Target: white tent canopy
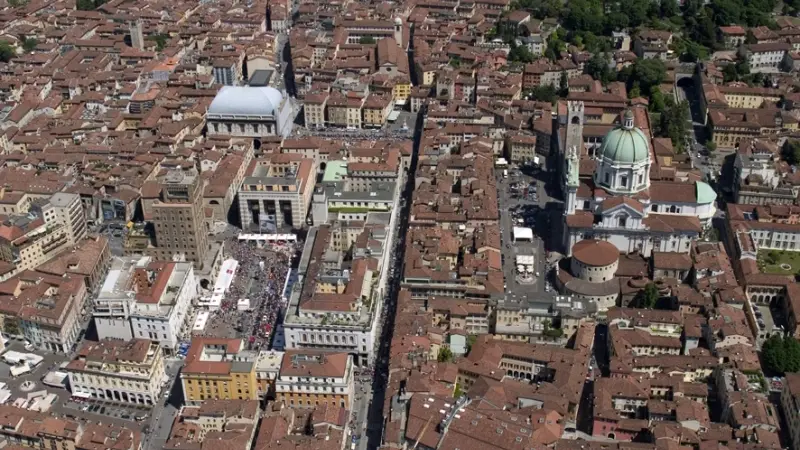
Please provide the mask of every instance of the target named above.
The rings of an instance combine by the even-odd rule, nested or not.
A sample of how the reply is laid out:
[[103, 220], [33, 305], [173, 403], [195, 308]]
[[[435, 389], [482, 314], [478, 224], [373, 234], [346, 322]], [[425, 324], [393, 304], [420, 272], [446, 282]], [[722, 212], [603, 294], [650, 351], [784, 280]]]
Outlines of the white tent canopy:
[[515, 242], [522, 240], [525, 241], [533, 241], [533, 232], [531, 228], [523, 227], [513, 227], [513, 238]]

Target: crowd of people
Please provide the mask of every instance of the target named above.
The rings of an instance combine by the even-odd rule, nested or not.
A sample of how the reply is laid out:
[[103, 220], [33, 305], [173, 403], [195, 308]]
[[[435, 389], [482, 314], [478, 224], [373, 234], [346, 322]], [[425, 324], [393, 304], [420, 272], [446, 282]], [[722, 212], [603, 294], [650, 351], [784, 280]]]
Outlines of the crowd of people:
[[[226, 257], [238, 260], [238, 267], [232, 283], [219, 309], [213, 313], [206, 333], [211, 334], [224, 334], [229, 333], [246, 338], [248, 349], [257, 350], [269, 348], [273, 333], [285, 307], [283, 291], [293, 258], [302, 247], [302, 243], [265, 244], [261, 248], [253, 241], [241, 241], [236, 237], [225, 240]], [[240, 309], [238, 302], [243, 299], [249, 299], [249, 307]]]

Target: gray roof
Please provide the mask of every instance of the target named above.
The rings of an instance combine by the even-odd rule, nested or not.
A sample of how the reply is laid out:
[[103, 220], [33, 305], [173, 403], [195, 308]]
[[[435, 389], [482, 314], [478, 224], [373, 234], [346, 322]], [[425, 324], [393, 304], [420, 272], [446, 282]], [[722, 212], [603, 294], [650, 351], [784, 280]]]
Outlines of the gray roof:
[[280, 106], [283, 100], [283, 96], [277, 89], [269, 87], [230, 86], [224, 86], [218, 93], [209, 107], [208, 112], [209, 116], [219, 115], [230, 116], [263, 116], [274, 115]]

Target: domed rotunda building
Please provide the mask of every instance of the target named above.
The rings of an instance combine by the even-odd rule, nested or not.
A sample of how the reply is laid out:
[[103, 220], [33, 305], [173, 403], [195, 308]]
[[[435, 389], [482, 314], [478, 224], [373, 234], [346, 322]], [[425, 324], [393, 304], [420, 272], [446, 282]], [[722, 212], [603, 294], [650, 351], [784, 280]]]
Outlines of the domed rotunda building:
[[294, 116], [291, 100], [275, 88], [266, 86], [255, 87], [247, 86], [225, 86], [217, 93], [206, 114], [208, 133], [213, 134], [238, 137], [251, 137], [256, 139], [266, 136], [287, 136], [291, 133]]
[[[563, 149], [565, 161], [562, 177], [565, 206], [564, 246], [568, 255], [572, 255], [573, 248], [577, 243], [587, 239], [603, 240], [612, 244], [623, 254], [638, 252], [647, 258], [653, 251], [688, 253], [693, 240], [698, 238], [716, 213], [716, 193], [709, 185], [701, 181], [676, 178], [674, 169], [665, 170], [655, 158], [648, 126], [642, 127], [636, 124], [648, 125], [647, 112], [643, 109], [625, 111], [619, 123], [607, 132], [594, 156], [590, 156], [583, 138], [584, 115], [582, 102], [568, 102], [565, 139]], [[654, 172], [660, 174], [657, 179], [650, 178]]]
[[634, 126], [634, 115], [629, 109], [625, 114], [623, 124], [611, 130], [604, 138], [597, 157], [597, 167], [594, 177], [595, 184], [613, 194], [636, 194], [648, 188], [650, 184], [649, 176], [651, 161], [649, 139], [642, 130]]

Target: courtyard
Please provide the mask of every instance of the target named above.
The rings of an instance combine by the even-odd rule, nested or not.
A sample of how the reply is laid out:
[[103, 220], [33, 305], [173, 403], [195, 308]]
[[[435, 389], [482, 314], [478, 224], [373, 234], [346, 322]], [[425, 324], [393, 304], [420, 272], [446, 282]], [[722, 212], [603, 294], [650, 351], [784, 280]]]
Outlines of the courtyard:
[[772, 274], [791, 275], [800, 274], [800, 252], [795, 252], [775, 250], [762, 250], [758, 252], [758, 264], [762, 272]]

